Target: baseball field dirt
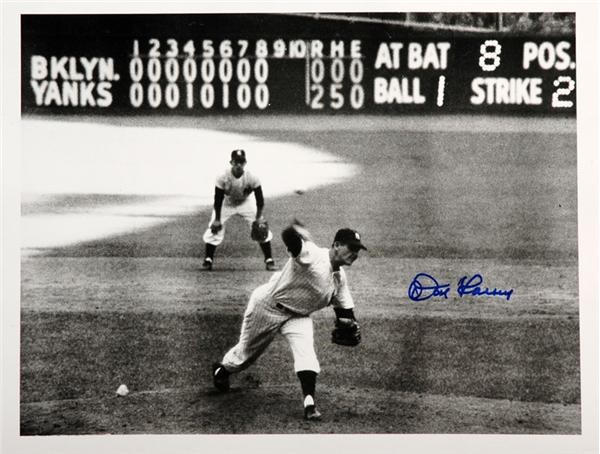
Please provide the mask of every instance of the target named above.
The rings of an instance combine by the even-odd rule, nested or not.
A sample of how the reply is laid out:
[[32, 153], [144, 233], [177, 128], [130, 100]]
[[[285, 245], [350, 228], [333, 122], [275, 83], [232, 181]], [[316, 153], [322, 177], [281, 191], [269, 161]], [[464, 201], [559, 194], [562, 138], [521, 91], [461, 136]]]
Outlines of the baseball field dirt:
[[[516, 119], [486, 117], [398, 119], [368, 117], [358, 120], [338, 116], [295, 119], [177, 119], [133, 119], [148, 126], [201, 127], [251, 133], [265, 140], [297, 142], [329, 153], [360, 168], [353, 179], [306, 190], [303, 195], [270, 197], [266, 186], [266, 216], [276, 236], [273, 255], [280, 266], [287, 257], [278, 234], [294, 216], [303, 221], [321, 246], [328, 246], [337, 228], [349, 226], [359, 230], [368, 249], [347, 272], [364, 338], [356, 349], [330, 344], [334, 313], [327, 309], [315, 314], [315, 346], [322, 366], [316, 397], [324, 419], [316, 424], [303, 421], [301, 395], [286, 342], [279, 337], [254, 366], [232, 378], [232, 392], [218, 395], [212, 387], [210, 367], [237, 340], [242, 314], [251, 291], [270, 277], [244, 224], [234, 218], [211, 273], [201, 271], [203, 248], [201, 236], [210, 216], [209, 207], [170, 219], [161, 225], [68, 246], [23, 252], [21, 263], [21, 365], [20, 426], [22, 435], [141, 434], [302, 434], [306, 433], [485, 434], [581, 434], [581, 412], [577, 224], [577, 174], [575, 120], [533, 120], [525, 130]], [[411, 302], [406, 293], [414, 276], [423, 271], [453, 286], [450, 297]], [[458, 296], [454, 289], [459, 278], [480, 273], [491, 287], [515, 290], [511, 298]], [[106, 203], [105, 196], [70, 194], [55, 200], [53, 208]], [[48, 207], [23, 205], [24, 213], [41, 212]], [[125, 383], [131, 392], [122, 398], [114, 392]], [[110, 196], [112, 204], [135, 196]]]

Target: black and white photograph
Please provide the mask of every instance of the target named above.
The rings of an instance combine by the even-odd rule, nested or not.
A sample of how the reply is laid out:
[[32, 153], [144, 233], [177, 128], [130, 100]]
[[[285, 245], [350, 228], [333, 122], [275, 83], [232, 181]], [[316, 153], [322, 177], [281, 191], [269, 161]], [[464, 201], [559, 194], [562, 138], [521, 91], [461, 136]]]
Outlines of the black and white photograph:
[[252, 4], [106, 4], [56, 4], [54, 8], [8, 2], [3, 5], [3, 289], [3, 451], [8, 452], [120, 452], [123, 447], [176, 453], [183, 444], [192, 451], [243, 452], [265, 451], [304, 452], [326, 446], [350, 451], [425, 452], [598, 452], [598, 292], [597, 119], [597, 57], [597, 5], [528, 3], [453, 10], [442, 4], [307, 5], [296, 9]]

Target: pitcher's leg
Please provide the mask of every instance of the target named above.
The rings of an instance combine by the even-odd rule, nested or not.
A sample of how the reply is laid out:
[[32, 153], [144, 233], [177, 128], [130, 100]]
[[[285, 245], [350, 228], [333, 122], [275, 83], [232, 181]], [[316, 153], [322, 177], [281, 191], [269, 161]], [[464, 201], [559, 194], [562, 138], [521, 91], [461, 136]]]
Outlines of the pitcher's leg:
[[229, 350], [224, 356], [222, 360], [223, 366], [231, 373], [240, 371], [250, 366], [264, 351], [272, 341], [277, 332], [281, 322], [270, 318], [266, 312], [255, 308], [254, 310], [244, 316], [240, 336], [238, 343]]
[[281, 331], [287, 340], [291, 348], [294, 360], [294, 368], [300, 382], [303, 395], [304, 417], [308, 420], [317, 420], [321, 419], [321, 414], [317, 409], [315, 404], [316, 382], [320, 368], [314, 347], [313, 323], [311, 317], [296, 317], [287, 321], [282, 327]]
[[255, 290], [252, 294], [244, 315], [238, 343], [226, 353], [219, 364], [222, 368], [222, 373], [228, 374], [237, 372], [246, 368], [252, 364], [264, 351], [271, 342], [281, 326], [290, 316], [275, 309], [267, 298], [268, 287], [264, 285]]

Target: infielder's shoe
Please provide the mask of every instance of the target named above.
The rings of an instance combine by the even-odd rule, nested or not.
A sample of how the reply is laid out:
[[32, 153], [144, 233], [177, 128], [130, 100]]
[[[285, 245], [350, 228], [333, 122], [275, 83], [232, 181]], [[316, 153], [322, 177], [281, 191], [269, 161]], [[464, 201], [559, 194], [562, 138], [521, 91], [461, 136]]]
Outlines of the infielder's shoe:
[[310, 421], [316, 421], [321, 420], [321, 413], [316, 409], [315, 405], [309, 405], [304, 408], [304, 419]]
[[212, 259], [209, 258], [205, 258], [203, 262], [202, 267], [205, 270], [210, 271], [212, 270], [212, 266], [213, 264]]
[[229, 381], [229, 377], [230, 373], [226, 370], [222, 364], [218, 363], [214, 363], [212, 368], [213, 374], [213, 381], [215, 388], [222, 392], [226, 392], [229, 391], [230, 385]]
[[268, 258], [270, 259], [265, 260], [265, 266], [267, 271], [274, 271], [277, 269], [274, 261], [272, 258]]

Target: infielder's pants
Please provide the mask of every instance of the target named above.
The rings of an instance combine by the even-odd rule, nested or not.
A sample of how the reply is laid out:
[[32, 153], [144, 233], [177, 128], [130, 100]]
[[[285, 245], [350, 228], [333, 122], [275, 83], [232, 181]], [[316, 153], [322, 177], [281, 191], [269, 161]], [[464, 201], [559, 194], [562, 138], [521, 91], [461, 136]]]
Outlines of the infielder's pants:
[[225, 354], [222, 363], [229, 372], [237, 372], [248, 367], [260, 356], [273, 340], [277, 333], [281, 333], [286, 339], [291, 349], [293, 355], [295, 372], [303, 370], [310, 370], [319, 373], [320, 368], [314, 348], [312, 319], [308, 316], [295, 316], [277, 309], [272, 301], [265, 297], [264, 285], [253, 292], [245, 312], [240, 335], [238, 343]]
[[[230, 217], [237, 215], [243, 217], [250, 226], [256, 218], [256, 204], [251, 198], [247, 198], [242, 204], [234, 206], [229, 204], [224, 201], [221, 212], [221, 220], [223, 227], [216, 233], [212, 233], [210, 226], [215, 219], [215, 212], [213, 210], [208, 227], [203, 236], [203, 242], [216, 246], [218, 246], [223, 242], [225, 231], [225, 224]], [[264, 242], [272, 241], [271, 240], [273, 236], [270, 229], [267, 238]]]

